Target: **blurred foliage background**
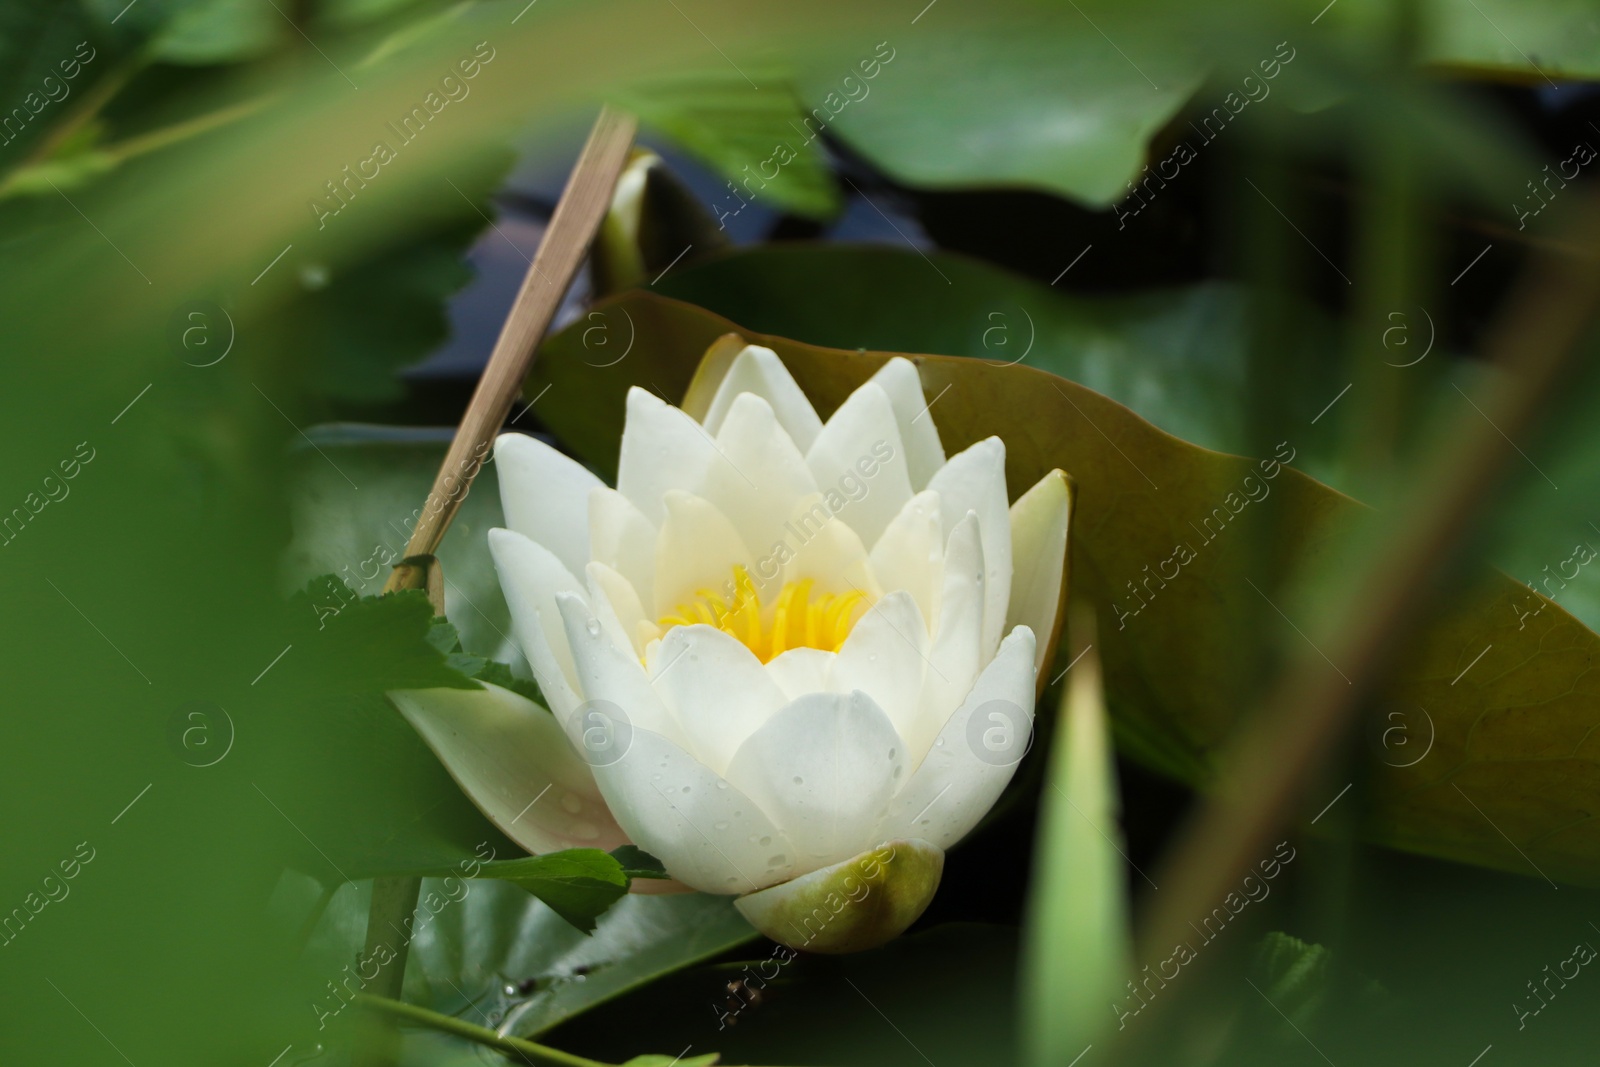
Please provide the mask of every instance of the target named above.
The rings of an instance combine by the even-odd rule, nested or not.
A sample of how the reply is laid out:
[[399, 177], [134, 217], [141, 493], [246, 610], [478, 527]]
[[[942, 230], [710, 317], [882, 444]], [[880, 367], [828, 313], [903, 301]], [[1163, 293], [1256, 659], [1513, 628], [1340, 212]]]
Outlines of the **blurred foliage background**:
[[[809, 345], [945, 355], [1054, 372], [1107, 398], [1095, 415], [953, 390], [940, 429], [983, 417], [1062, 444], [1081, 483], [1075, 580], [1098, 618], [1118, 763], [1128, 891], [1138, 903], [1226, 745], [1287, 660], [1322, 634], [1336, 589], [1420, 487], [1417, 465], [1447, 424], [1506, 385], [1477, 355], [1531, 256], [1573, 256], [1600, 143], [1600, 12], [1583, 0], [1336, 0], [1332, 3], [883, 2], [752, 5], [715, 0], [9, 0], [0, 4], [0, 450], [6, 688], [0, 1058], [8, 1063], [343, 1064], [350, 1017], [338, 988], [359, 946], [372, 874], [512, 853], [378, 694], [453, 679], [420, 611], [327, 611], [319, 573], [374, 594], [418, 506], [599, 102], [630, 108], [680, 186], [653, 205], [635, 273], [579, 280], [514, 421], [604, 468], [630, 383], [680, 393], [720, 321]], [[1286, 821], [1295, 858], [1176, 981], [1120, 989], [1083, 1067], [1099, 1063], [1590, 1063], [1600, 979], [1561, 969], [1600, 937], [1598, 702], [1587, 676], [1600, 644], [1595, 363], [1586, 337], [1578, 366], [1449, 562], [1447, 605], [1417, 631]], [[771, 954], [722, 900], [627, 897], [586, 937], [512, 884], [479, 883], [416, 938], [406, 1000], [603, 1060], [720, 1052], [725, 1063], [1006, 1063], [1019, 1056], [1019, 946], [1049, 925], [1023, 926], [1056, 690], [1040, 703], [1039, 742], [991, 820], [951, 855], [939, 898], [906, 939], [858, 958], [798, 960], [736, 1012], [727, 986]], [[471, 539], [499, 520], [493, 494], [479, 490], [445, 542], [451, 609], [468, 651], [509, 661], [504, 607]], [[1200, 521], [1258, 459], [1296, 468], [1185, 581], [1128, 590], [1174, 551], [1168, 527]], [[406, 1063], [464, 1065], [494, 1055], [456, 1037], [410, 1031]]]

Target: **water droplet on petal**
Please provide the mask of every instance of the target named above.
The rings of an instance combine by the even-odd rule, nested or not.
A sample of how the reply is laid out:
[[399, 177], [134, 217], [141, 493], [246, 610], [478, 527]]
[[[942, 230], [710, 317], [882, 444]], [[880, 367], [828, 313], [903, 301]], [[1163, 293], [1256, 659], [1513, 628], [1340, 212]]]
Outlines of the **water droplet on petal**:
[[728, 821], [725, 820], [721, 821], [714, 822], [714, 829], [721, 831], [727, 830], [731, 824]]
[[581, 801], [575, 794], [567, 793], [562, 796], [560, 802], [561, 807], [566, 811], [573, 814], [579, 813], [582, 809], [582, 805]]
[[596, 824], [586, 821], [578, 821], [570, 824], [569, 831], [573, 837], [582, 840], [594, 840], [600, 837], [600, 829]]
[[759, 841], [759, 845], [766, 846], [771, 845], [772, 839], [770, 836], [762, 836]]
[[718, 779], [716, 783], [716, 788], [723, 790], [729, 789], [728, 783], [724, 780]]
[[779, 854], [769, 858], [768, 863], [769, 868], [774, 868], [782, 866], [787, 863], [785, 854]]
[[591, 637], [599, 636], [601, 627], [597, 619], [591, 618], [586, 623], [585, 628]]
[[794, 776], [793, 783], [798, 786], [803, 784], [803, 778], [800, 776]]

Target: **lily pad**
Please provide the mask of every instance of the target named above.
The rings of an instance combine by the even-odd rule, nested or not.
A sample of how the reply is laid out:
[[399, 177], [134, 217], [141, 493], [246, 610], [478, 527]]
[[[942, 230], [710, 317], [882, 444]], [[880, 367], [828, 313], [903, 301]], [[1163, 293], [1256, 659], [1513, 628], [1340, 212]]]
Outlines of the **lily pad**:
[[[1007, 440], [1007, 479], [1015, 494], [1055, 466], [1070, 472], [1080, 488], [1071, 559], [1075, 594], [1095, 605], [1113, 726], [1121, 749], [1144, 762], [1193, 783], [1210, 781], [1215, 751], [1258, 695], [1260, 652], [1248, 637], [1260, 619], [1275, 627], [1282, 611], [1263, 590], [1297, 569], [1322, 567], [1353, 550], [1368, 509], [1292, 468], [1297, 446], [1285, 440], [1271, 457], [1253, 460], [1199, 448], [1163, 432], [1118, 403], [1071, 381], [1025, 366], [996, 367], [962, 357], [915, 355], [934, 422], [950, 452], [995, 433]], [[1430, 757], [1405, 766], [1383, 759], [1368, 834], [1378, 841], [1411, 850], [1523, 873], [1600, 885], [1600, 828], [1589, 815], [1600, 803], [1600, 713], [1586, 679], [1600, 652], [1600, 638], [1552, 602], [1521, 630], [1513, 606], [1537, 595], [1501, 574], [1478, 568], [1457, 591], [1447, 613], [1409, 641], [1381, 707], [1428, 710]], [[599, 470], [615, 469], [625, 392], [634, 383], [676, 400], [688, 389], [697, 355], [730, 331], [776, 350], [823, 414], [831, 411], [889, 357], [887, 353], [831, 350], [744, 330], [706, 310], [647, 294], [630, 294], [598, 306], [598, 320], [633, 340], [627, 357], [604, 368], [584, 361], [584, 331], [572, 328], [547, 342], [542, 374], [566, 403], [546, 406], [551, 425]], [[1298, 640], [1294, 618], [1284, 614], [1283, 640]], [[1330, 663], [1329, 685], [1346, 684]]]

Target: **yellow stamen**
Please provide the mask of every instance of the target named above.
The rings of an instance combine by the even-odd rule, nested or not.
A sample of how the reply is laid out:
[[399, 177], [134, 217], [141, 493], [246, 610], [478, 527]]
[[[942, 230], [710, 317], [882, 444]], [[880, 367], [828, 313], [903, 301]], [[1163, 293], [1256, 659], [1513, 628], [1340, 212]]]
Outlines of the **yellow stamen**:
[[784, 583], [769, 612], [764, 610], [756, 587], [745, 566], [733, 567], [732, 601], [708, 589], [698, 589], [696, 602], [678, 605], [674, 614], [663, 616], [658, 622], [663, 632], [677, 625], [709, 624], [736, 638], [765, 663], [791, 648], [806, 647], [836, 652], [843, 645], [860, 613], [866, 595], [857, 589], [845, 594], [825, 593], [812, 597], [813, 579]]

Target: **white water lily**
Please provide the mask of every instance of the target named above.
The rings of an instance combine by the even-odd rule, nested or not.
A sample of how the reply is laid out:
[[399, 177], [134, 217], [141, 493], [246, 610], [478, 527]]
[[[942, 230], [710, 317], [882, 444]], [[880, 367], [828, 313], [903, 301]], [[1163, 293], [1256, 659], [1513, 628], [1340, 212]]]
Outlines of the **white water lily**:
[[504, 434], [494, 449], [507, 527], [488, 538], [522, 648], [552, 712], [499, 688], [398, 693], [396, 702], [492, 821], [531, 852], [632, 842], [660, 859], [674, 879], [700, 891], [741, 896], [741, 909], [771, 936], [794, 942], [762, 922], [787, 902], [769, 891], [894, 842], [913, 853], [911, 894], [883, 921], [903, 929], [931, 898], [945, 850], [969, 832], [1001, 794], [1025, 748], [1040, 671], [1057, 627], [1069, 514], [1068, 482], [1053, 471], [1008, 508], [1003, 441], [991, 436], [947, 460], [912, 362], [890, 360], [824, 423], [773, 351], [751, 345], [733, 359], [701, 422], [639, 388], [629, 393], [616, 489], [532, 436]]

